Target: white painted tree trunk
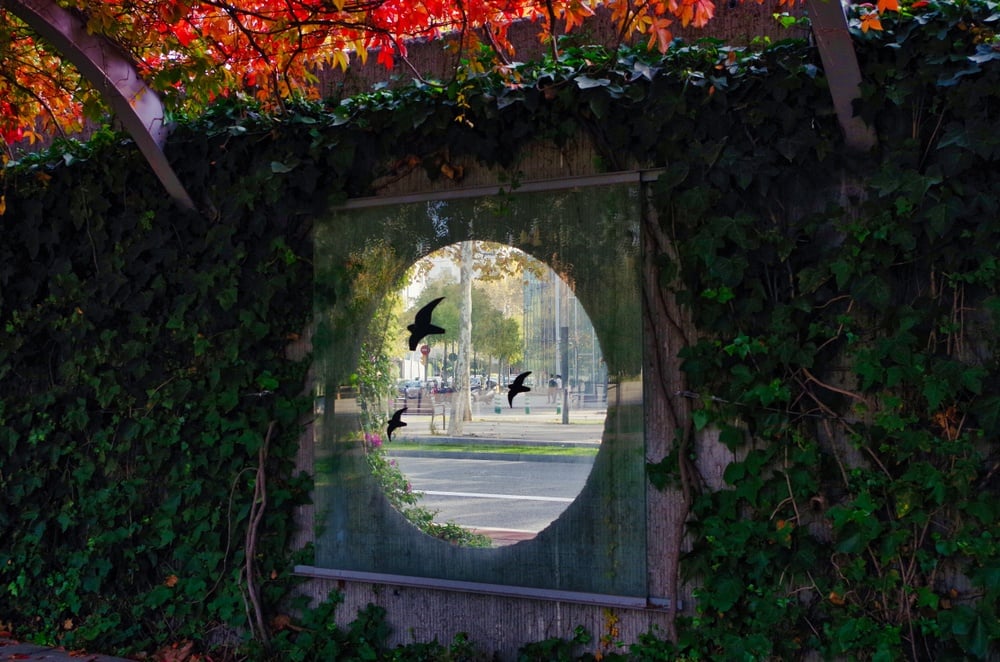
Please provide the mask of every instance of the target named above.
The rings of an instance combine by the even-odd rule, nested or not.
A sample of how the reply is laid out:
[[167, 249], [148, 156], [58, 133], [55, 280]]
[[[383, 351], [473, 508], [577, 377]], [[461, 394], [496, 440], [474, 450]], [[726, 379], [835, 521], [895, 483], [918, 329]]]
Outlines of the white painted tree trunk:
[[454, 406], [448, 426], [448, 435], [461, 435], [464, 422], [471, 420], [470, 365], [471, 347], [471, 324], [472, 304], [471, 297], [473, 261], [473, 242], [467, 241], [461, 243], [460, 286], [462, 297], [460, 304], [460, 319], [456, 371], [455, 391], [453, 400]]

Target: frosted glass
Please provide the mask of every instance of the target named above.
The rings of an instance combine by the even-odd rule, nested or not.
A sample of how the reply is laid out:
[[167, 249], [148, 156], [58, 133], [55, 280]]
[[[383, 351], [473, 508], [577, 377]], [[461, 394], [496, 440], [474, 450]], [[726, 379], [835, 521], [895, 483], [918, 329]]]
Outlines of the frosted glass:
[[[454, 200], [411, 203], [339, 211], [317, 225], [315, 246], [317, 327], [314, 336], [316, 376], [315, 502], [317, 511], [315, 561], [316, 567], [619, 595], [644, 596], [646, 592], [644, 448], [642, 414], [639, 223], [639, 185], [627, 184]], [[493, 241], [517, 247], [549, 265], [572, 289], [595, 328], [608, 373], [607, 412], [600, 451], [579, 497], [553, 522], [532, 539], [507, 546], [481, 549], [457, 546], [421, 533], [392, 507], [369, 472], [360, 435], [366, 418], [365, 401], [357, 397], [356, 378], [362, 347], [374, 313], [385, 295], [399, 287], [408, 267], [434, 249], [465, 240]]]

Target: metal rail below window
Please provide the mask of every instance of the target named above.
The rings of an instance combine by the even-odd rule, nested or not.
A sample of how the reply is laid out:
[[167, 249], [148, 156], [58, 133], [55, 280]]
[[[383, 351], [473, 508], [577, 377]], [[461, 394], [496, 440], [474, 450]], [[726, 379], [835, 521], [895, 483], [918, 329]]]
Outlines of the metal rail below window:
[[[294, 567], [294, 574], [305, 577], [391, 585], [480, 594], [621, 608], [662, 610], [670, 607], [670, 598], [624, 596], [484, 583], [361, 571], [340, 570], [300, 565]], [[678, 611], [683, 610], [683, 601], [678, 601]]]

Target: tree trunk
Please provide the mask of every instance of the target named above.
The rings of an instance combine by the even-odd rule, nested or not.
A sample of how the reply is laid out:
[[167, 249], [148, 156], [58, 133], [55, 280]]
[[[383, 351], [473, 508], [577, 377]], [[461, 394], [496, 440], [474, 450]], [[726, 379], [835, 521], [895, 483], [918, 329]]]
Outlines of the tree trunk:
[[454, 406], [448, 428], [448, 434], [453, 436], [462, 434], [463, 423], [471, 419], [470, 366], [471, 342], [471, 320], [472, 308], [471, 297], [473, 254], [473, 242], [467, 241], [462, 243], [460, 270], [460, 286], [462, 294], [460, 305], [460, 317], [454, 400]]
[[646, 460], [657, 464], [674, 451], [678, 453], [680, 485], [659, 490], [648, 483], [647, 496], [649, 585], [651, 594], [668, 598], [666, 634], [671, 641], [678, 642], [678, 600], [690, 600], [690, 589], [684, 585], [680, 570], [680, 561], [685, 548], [686, 526], [698, 481], [695, 468], [688, 459], [694, 439], [691, 418], [691, 401], [680, 395], [687, 389], [685, 374], [682, 369], [681, 349], [693, 343], [696, 333], [688, 312], [677, 301], [673, 293], [679, 283], [662, 284], [661, 260], [666, 257], [674, 261], [680, 260], [669, 238], [651, 208], [644, 211], [645, 234], [643, 306], [648, 375], [645, 380], [645, 410], [647, 437]]

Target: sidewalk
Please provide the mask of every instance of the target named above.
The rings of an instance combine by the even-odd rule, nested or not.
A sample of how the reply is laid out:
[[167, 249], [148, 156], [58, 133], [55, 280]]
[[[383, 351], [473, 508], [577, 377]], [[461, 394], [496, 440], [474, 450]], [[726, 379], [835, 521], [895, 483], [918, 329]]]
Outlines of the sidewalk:
[[30, 644], [17, 642], [10, 639], [0, 638], [0, 662], [6, 662], [10, 660], [23, 660], [43, 662], [130, 662], [124, 658], [120, 658], [97, 654], [82, 653], [77, 651], [70, 651], [60, 648], [51, 648]]
[[419, 415], [407, 416], [407, 427], [396, 433], [396, 439], [429, 444], [455, 442], [465, 443], [542, 445], [547, 444], [591, 446], [601, 444], [606, 414], [605, 406], [570, 409], [568, 413], [568, 423], [562, 423], [562, 412], [557, 410], [555, 405], [542, 403], [509, 407], [505, 399], [497, 414], [495, 406], [476, 402], [472, 406], [472, 420], [463, 423], [461, 435], [449, 436], [439, 416], [434, 418], [432, 430], [430, 415]]

